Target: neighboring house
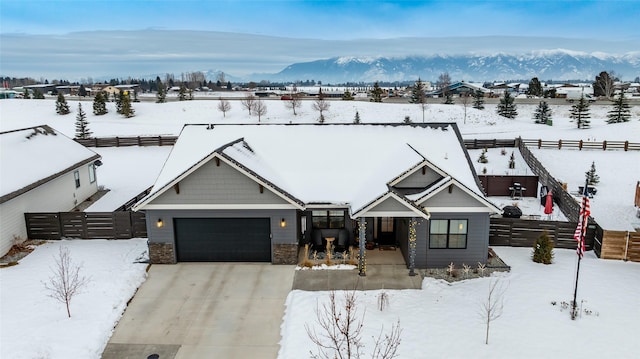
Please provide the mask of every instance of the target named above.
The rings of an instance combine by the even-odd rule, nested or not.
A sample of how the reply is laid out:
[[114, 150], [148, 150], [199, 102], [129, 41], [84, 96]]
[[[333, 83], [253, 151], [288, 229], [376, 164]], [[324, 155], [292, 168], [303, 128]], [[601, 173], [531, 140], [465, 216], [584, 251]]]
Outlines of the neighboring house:
[[[335, 238], [335, 244], [345, 247], [362, 240], [399, 246], [409, 263], [408, 237], [410, 219], [417, 219], [415, 264], [417, 268], [440, 267], [450, 263], [474, 263], [487, 261], [490, 214], [501, 211], [485, 198], [455, 122], [426, 124], [236, 125], [185, 125], [151, 192], [133, 208], [146, 213], [151, 263], [172, 263], [183, 261], [263, 261], [275, 263], [297, 263], [299, 245], [309, 242], [321, 249], [325, 238]], [[358, 239], [358, 223], [366, 224], [365, 238]]]
[[[471, 95], [479, 90], [486, 96], [490, 95], [490, 90], [484, 87], [480, 84], [470, 83], [462, 81], [463, 82], [457, 82], [450, 85], [446, 88], [446, 92], [452, 94], [459, 95], [466, 94]], [[438, 89], [427, 94], [430, 96], [435, 96], [442, 97], [444, 89]]]
[[27, 235], [24, 212], [57, 212], [68, 211], [98, 191], [95, 169], [95, 163], [100, 156], [48, 126], [43, 125], [34, 127], [3, 132], [0, 133], [0, 253], [2, 256], [10, 249], [15, 238], [26, 239]]

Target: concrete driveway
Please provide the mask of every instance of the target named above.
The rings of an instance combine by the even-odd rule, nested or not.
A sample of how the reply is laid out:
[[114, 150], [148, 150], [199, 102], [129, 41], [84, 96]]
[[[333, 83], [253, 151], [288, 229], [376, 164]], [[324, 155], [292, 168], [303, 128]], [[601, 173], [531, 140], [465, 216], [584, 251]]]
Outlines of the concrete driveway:
[[153, 354], [158, 354], [160, 359], [182, 358], [276, 358], [279, 350], [280, 332], [286, 297], [291, 289], [295, 270], [293, 266], [245, 263], [181, 263], [174, 265], [152, 265], [147, 279], [127, 308], [103, 354], [103, 359], [125, 359], [129, 358], [144, 359]]

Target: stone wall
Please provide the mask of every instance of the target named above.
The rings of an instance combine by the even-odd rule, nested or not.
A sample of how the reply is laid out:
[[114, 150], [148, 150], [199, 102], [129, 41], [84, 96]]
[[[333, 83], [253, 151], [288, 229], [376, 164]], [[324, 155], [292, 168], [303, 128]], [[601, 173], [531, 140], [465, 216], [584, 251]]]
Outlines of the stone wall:
[[298, 256], [298, 244], [273, 244], [272, 251], [272, 264], [297, 264]]
[[149, 251], [149, 260], [151, 264], [175, 264], [176, 261], [173, 244], [167, 243], [148, 243]]

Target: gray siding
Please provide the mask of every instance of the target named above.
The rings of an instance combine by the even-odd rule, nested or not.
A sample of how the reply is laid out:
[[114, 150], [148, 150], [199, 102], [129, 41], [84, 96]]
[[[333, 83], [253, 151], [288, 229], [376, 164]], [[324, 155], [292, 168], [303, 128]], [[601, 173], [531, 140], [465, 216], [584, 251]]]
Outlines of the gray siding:
[[419, 205], [429, 208], [432, 207], [434, 208], [441, 207], [487, 207], [475, 198], [468, 194], [458, 187], [454, 186], [452, 191], [450, 194], [448, 188], [445, 188], [435, 195]]
[[400, 203], [396, 199], [392, 198], [388, 198], [369, 210], [371, 212], [395, 211], [410, 211], [407, 207]]
[[215, 161], [210, 161], [179, 182], [179, 195], [174, 188], [169, 188], [150, 204], [286, 204], [286, 201], [265, 187], [261, 194], [259, 184], [242, 173], [221, 161], [220, 166], [216, 166]]
[[467, 249], [428, 249], [429, 221], [424, 220], [419, 223], [417, 227], [417, 245], [416, 268], [431, 268], [444, 267], [453, 262], [456, 267], [461, 267], [463, 263], [473, 266], [476, 266], [478, 262], [486, 263], [487, 259], [489, 231], [489, 214], [485, 213], [432, 213], [431, 219], [468, 219], [468, 226]]
[[409, 236], [409, 224], [410, 218], [397, 218], [395, 222], [396, 237], [396, 241], [398, 244], [407, 265], [409, 265], [408, 240]]
[[[281, 210], [146, 210], [146, 217], [149, 243], [167, 243], [175, 245], [175, 234], [173, 223], [173, 218], [270, 218], [271, 225], [272, 245], [277, 244], [297, 244], [297, 215], [296, 210], [286, 210]], [[163, 219], [164, 225], [162, 228], [157, 228], [156, 223], [159, 218]], [[280, 227], [281, 218], [284, 218], [287, 224], [285, 228]]]
[[394, 186], [398, 188], [423, 188], [436, 181], [442, 178], [439, 174], [435, 172], [431, 169], [425, 166], [426, 168], [425, 174], [422, 174], [421, 168]]

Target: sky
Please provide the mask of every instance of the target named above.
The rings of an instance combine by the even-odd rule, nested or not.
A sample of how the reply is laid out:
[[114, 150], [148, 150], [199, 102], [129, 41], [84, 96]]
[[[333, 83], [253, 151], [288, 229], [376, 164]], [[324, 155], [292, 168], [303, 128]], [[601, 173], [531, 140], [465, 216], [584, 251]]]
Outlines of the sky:
[[[515, 0], [473, 1], [379, 1], [345, 0], [323, 1], [289, 0], [210, 0], [32, 0], [28, 1], [0, 0], [0, 76], [77, 80], [89, 77], [104, 80], [127, 77], [153, 77], [157, 74], [203, 71], [224, 71], [233, 81], [264, 79], [259, 74], [279, 72], [291, 64], [345, 56], [358, 57], [401, 56], [473, 53], [514, 53], [560, 49], [589, 53], [624, 54], [640, 49], [640, 29], [636, 24], [640, 8], [640, 0], [617, 0], [585, 1], [576, 0], [534, 1]], [[508, 36], [509, 40], [492, 36]]]
[[0, 20], [2, 33], [58, 34], [79, 31], [104, 30], [137, 30], [151, 28], [173, 30], [201, 30], [248, 33], [284, 37], [330, 39], [384, 38], [424, 36], [524, 35], [602, 38], [636, 36], [640, 33], [636, 23], [640, 8], [640, 0], [609, 0], [591, 1], [577, 0], [533, 1], [529, 0], [459, 1], [375, 1], [349, 0], [317, 1], [295, 0], [210, 0], [35, 0], [27, 1], [1, 0]]

